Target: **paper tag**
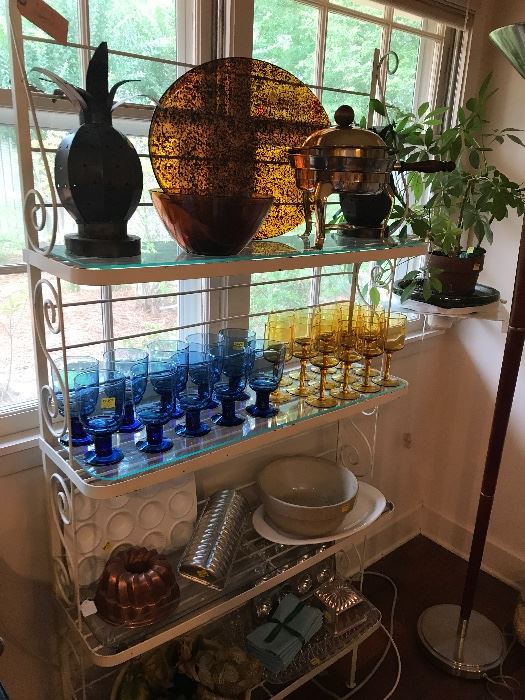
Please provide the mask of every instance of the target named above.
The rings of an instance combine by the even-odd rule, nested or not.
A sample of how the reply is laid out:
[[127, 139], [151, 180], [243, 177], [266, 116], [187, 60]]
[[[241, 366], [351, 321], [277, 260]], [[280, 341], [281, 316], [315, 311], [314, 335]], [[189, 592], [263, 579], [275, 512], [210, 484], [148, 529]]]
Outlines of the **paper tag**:
[[321, 659], [317, 657], [311, 658], [310, 665], [315, 667], [321, 663]]
[[83, 617], [87, 617], [92, 615], [96, 613], [97, 611], [96, 607], [93, 600], [87, 599], [81, 603], [80, 608]]
[[198, 570], [196, 573], [197, 577], [202, 579], [207, 578], [208, 574], [209, 573], [204, 570]]
[[69, 22], [59, 13], [43, 0], [17, 0], [17, 6], [20, 14], [33, 24], [41, 29], [59, 43], [63, 44], [67, 43], [68, 29]]
[[113, 548], [113, 543], [109, 541], [107, 541], [105, 545], [103, 547], [103, 551], [108, 552], [112, 550]]
[[341, 508], [341, 512], [345, 513], [349, 511], [351, 507], [351, 504], [347, 503], [348, 504], [344, 504]]
[[106, 409], [114, 409], [116, 404], [116, 398], [114, 397], [105, 397], [101, 398], [101, 408]]
[[245, 345], [244, 341], [234, 341], [232, 345], [233, 349], [238, 350], [244, 350], [245, 346]]

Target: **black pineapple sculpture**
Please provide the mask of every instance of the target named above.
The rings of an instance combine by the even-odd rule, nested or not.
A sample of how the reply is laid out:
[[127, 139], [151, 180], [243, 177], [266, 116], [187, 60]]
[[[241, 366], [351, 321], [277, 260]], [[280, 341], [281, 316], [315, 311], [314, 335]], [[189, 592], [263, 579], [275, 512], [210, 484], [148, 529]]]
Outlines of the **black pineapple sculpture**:
[[80, 110], [80, 127], [74, 132], [67, 135], [60, 144], [55, 158], [55, 182], [60, 201], [78, 224], [78, 233], [65, 235], [66, 252], [77, 256], [104, 258], [120, 258], [140, 255], [140, 237], [127, 235], [127, 223], [137, 207], [141, 196], [143, 181], [140, 160], [133, 146], [127, 137], [112, 126], [113, 99], [119, 86], [128, 81], [121, 81], [108, 90], [108, 57], [107, 42], [102, 42], [92, 56], [87, 70], [85, 90], [73, 86], [47, 71], [40, 71], [53, 79], [67, 96]]

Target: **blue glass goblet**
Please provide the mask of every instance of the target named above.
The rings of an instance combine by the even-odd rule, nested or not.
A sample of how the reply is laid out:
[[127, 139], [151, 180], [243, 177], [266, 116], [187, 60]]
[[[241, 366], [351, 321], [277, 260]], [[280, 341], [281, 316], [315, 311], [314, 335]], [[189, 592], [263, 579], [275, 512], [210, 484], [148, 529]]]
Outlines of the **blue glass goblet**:
[[270, 394], [277, 389], [283, 373], [286, 348], [285, 344], [266, 340], [257, 340], [255, 345], [254, 360], [248, 376], [249, 385], [256, 393], [255, 403], [246, 407], [246, 411], [252, 416], [266, 418], [276, 415], [279, 411], [278, 407], [270, 404]]
[[[189, 349], [207, 352], [214, 358], [214, 369], [215, 379], [214, 383], [219, 380], [222, 370], [222, 366], [224, 350], [224, 343], [222, 338], [217, 334], [207, 332], [203, 333], [195, 333], [188, 335], [186, 339], [189, 344]], [[211, 397], [206, 408], [211, 409], [219, 407], [219, 403]]]
[[[243, 349], [249, 347], [252, 351], [251, 357], [253, 358], [253, 352], [255, 348], [256, 335], [255, 332], [248, 329], [234, 328], [227, 328], [219, 330], [218, 337], [221, 338], [224, 344], [224, 352], [226, 353], [235, 350]], [[250, 399], [250, 395], [243, 391], [238, 400], [243, 401]]]
[[[172, 419], [176, 388], [177, 366], [169, 360], [160, 361], [150, 359], [148, 375], [145, 390], [139, 402], [135, 407], [136, 414], [146, 427], [146, 438], [138, 441], [136, 445], [139, 450], [148, 453], [158, 453], [166, 451], [174, 447], [171, 439], [165, 437], [163, 433], [163, 426]], [[141, 367], [132, 367], [132, 378], [141, 380]]]
[[185, 388], [179, 393], [179, 401], [185, 412], [185, 425], [178, 426], [176, 430], [177, 434], [187, 437], [200, 437], [210, 432], [210, 426], [200, 421], [200, 411], [208, 407], [215, 382], [214, 357], [207, 352], [190, 349], [196, 345], [190, 346], [189, 357], [189, 367], [188, 380]]
[[[66, 384], [66, 366], [67, 368], [67, 379], [70, 411], [71, 441], [73, 447], [92, 444], [93, 440], [85, 431], [78, 414], [75, 398], [74, 382], [78, 374], [83, 374], [85, 381], [89, 384], [98, 382], [99, 372], [99, 361], [89, 356], [69, 356], [65, 367], [62, 358], [54, 361], [62, 381]], [[52, 371], [52, 381], [60, 415], [64, 416], [64, 398], [58, 377]], [[69, 435], [67, 431], [60, 437], [60, 441], [64, 446], [69, 446]]]
[[[132, 348], [118, 348], [104, 352], [104, 358], [105, 364], [107, 369], [116, 370], [122, 372], [126, 378], [126, 397], [124, 409], [124, 418], [119, 430], [122, 433], [128, 433], [135, 432], [142, 429], [143, 425], [135, 416], [134, 405], [140, 401], [141, 396], [137, 392], [144, 391], [148, 372], [148, 352], [142, 349]], [[131, 370], [133, 366], [142, 367], [142, 377], [143, 381], [139, 381], [139, 376], [135, 377], [135, 381], [132, 381]]]
[[172, 414], [172, 418], [179, 418], [183, 416], [184, 412], [177, 404], [178, 392], [182, 390], [186, 384], [187, 378], [188, 355], [189, 349], [188, 342], [180, 340], [167, 338], [169, 339], [158, 339], [148, 344], [147, 347], [149, 351], [150, 360], [164, 361], [168, 355], [173, 358], [172, 362], [182, 369], [177, 373], [176, 388], [176, 396]]
[[217, 425], [226, 426], [236, 426], [242, 424], [246, 419], [240, 416], [235, 413], [235, 402], [241, 400], [246, 386], [248, 372], [253, 362], [253, 350], [249, 347], [226, 353], [223, 359], [223, 366], [221, 376], [218, 383], [215, 384], [215, 394], [221, 402], [222, 412], [213, 416], [212, 419]]
[[126, 377], [119, 371], [103, 369], [99, 371], [98, 381], [90, 381], [90, 373], [79, 374], [75, 379], [75, 399], [80, 419], [86, 431], [94, 438], [94, 449], [86, 452], [84, 458], [89, 465], [110, 465], [123, 460], [123, 453], [121, 449], [112, 445], [112, 436], [119, 428], [124, 416], [124, 407], [126, 392]]

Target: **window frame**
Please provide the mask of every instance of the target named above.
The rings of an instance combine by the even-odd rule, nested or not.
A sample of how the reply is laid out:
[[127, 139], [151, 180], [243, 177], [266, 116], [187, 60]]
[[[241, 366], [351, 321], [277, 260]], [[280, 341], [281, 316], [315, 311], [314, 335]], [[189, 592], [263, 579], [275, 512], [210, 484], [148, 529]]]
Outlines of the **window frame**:
[[[52, 44], [58, 43], [49, 38], [30, 37], [23, 34], [21, 16], [17, 8], [17, 0], [7, 0], [7, 23], [11, 77], [11, 88], [0, 89], [0, 124], [13, 126], [16, 130], [21, 192], [25, 193], [34, 187], [29, 113], [22, 78], [14, 53], [15, 47], [10, 31], [12, 24], [14, 39], [23, 50], [27, 41], [41, 41]], [[213, 12], [214, 0], [172, 0], [176, 19], [176, 41], [177, 53], [173, 60], [167, 59], [163, 63], [174, 64], [178, 78], [192, 66], [211, 59], [213, 55]], [[0, 438], [35, 429], [39, 423], [39, 388], [37, 383], [34, 399], [8, 405], [0, 409]], [[40, 128], [62, 128], [69, 130], [78, 126], [77, 113], [67, 99], [46, 95], [32, 94]], [[127, 103], [119, 107], [113, 120], [116, 128], [130, 135], [147, 135], [154, 106]], [[78, 42], [65, 42], [79, 52], [80, 75], [85, 75], [90, 56], [96, 47], [91, 45], [89, 20], [90, 0], [77, 0]], [[196, 295], [181, 297], [180, 322], [182, 326], [189, 318], [208, 318], [209, 310], [201, 304]], [[41, 274], [21, 263], [0, 266], [0, 275], [28, 273], [30, 312], [32, 305], [31, 291]], [[35, 333], [33, 327], [33, 355], [35, 359], [35, 373], [37, 377], [47, 372], [46, 362], [41, 353], [35, 353]], [[107, 335], [112, 336], [112, 319], [101, 314], [101, 326]], [[28, 232], [23, 219], [20, 223], [22, 248], [28, 245]], [[197, 287], [194, 281], [180, 282], [180, 291], [188, 291]], [[109, 48], [109, 54], [145, 58], [139, 54], [116, 51]], [[100, 287], [100, 294], [104, 298], [104, 287]]]

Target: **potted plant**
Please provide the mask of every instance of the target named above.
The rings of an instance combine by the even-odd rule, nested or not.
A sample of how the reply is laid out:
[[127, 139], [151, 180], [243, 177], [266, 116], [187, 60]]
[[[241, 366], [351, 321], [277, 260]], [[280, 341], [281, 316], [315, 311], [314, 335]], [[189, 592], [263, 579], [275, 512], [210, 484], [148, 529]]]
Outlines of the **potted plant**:
[[438, 131], [449, 108], [443, 107], [431, 110], [428, 103], [422, 103], [415, 114], [399, 112], [377, 100], [372, 101], [373, 110], [384, 117], [393, 116], [380, 134], [401, 160], [412, 162], [434, 157], [455, 162], [457, 167], [451, 172], [428, 173], [410, 172], [404, 181], [405, 187], [394, 184], [395, 199], [390, 222], [390, 229], [399, 229], [401, 237], [407, 236], [409, 226], [415, 234], [429, 243], [429, 253], [424, 268], [407, 273], [401, 283], [401, 302], [407, 299], [420, 287], [426, 301], [434, 294], [442, 293], [468, 296], [473, 294], [479, 273], [483, 267], [486, 246], [493, 242], [493, 222], [504, 220], [513, 209], [520, 217], [525, 209], [525, 188], [512, 180], [490, 163], [489, 158], [493, 148], [508, 139], [520, 146], [525, 145], [517, 134], [521, 130], [513, 128], [494, 129], [486, 117], [487, 102], [497, 91], [490, 88], [490, 74], [483, 82], [476, 97], [471, 98], [459, 109], [455, 125]]

